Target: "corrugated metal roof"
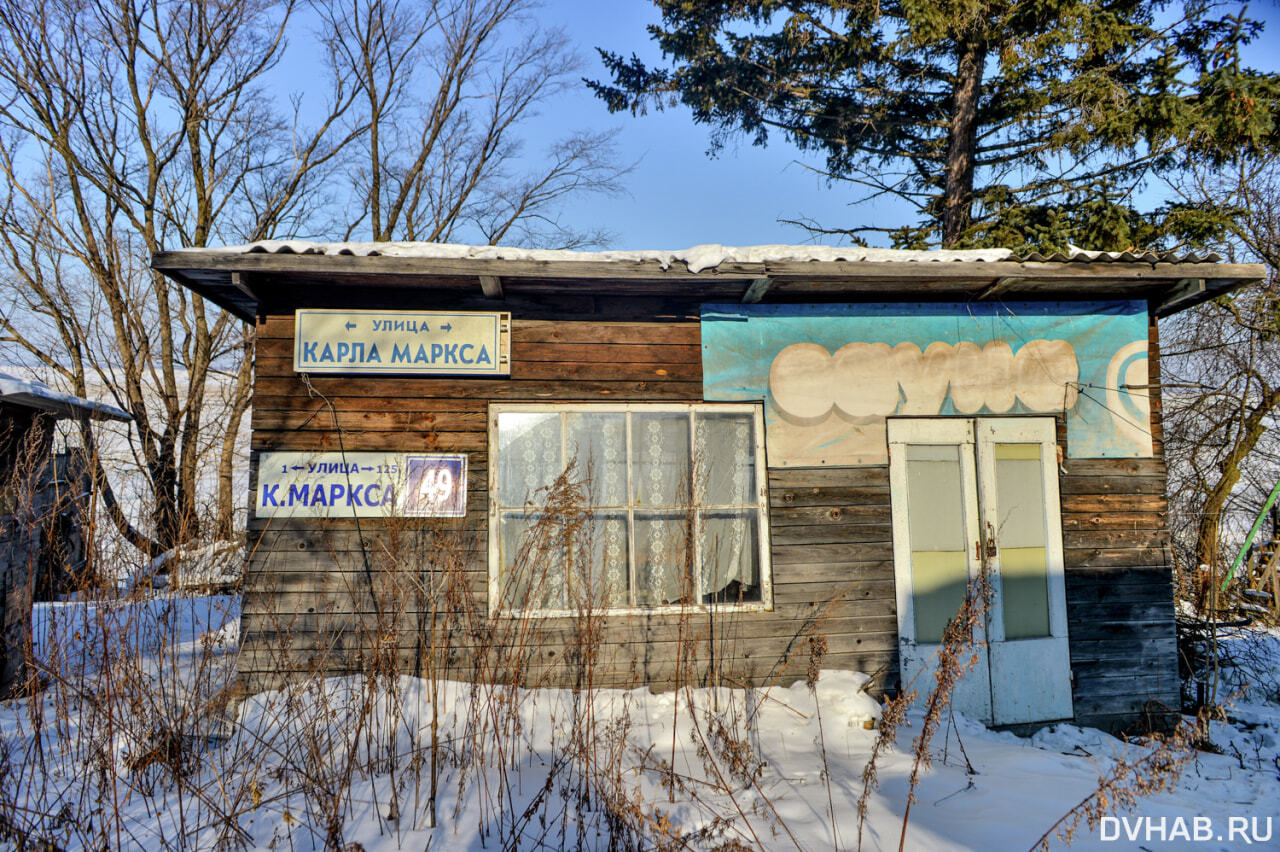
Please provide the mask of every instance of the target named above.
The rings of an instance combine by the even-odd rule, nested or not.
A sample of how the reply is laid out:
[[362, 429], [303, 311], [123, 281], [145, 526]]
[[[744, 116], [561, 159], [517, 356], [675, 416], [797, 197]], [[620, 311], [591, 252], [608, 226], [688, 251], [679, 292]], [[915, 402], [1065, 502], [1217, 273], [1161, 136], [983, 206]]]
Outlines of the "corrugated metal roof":
[[727, 246], [709, 243], [676, 250], [633, 250], [579, 251], [419, 242], [317, 242], [288, 240], [264, 241], [235, 246], [185, 250], [219, 254], [280, 254], [520, 261], [611, 263], [656, 261], [665, 269], [675, 262], [684, 263], [692, 273], [715, 268], [725, 263], [834, 262], [1046, 262], [1204, 263], [1222, 260], [1216, 253], [1138, 252], [1102, 252], [1071, 247], [1070, 252], [1017, 254], [1007, 249], [953, 250], [906, 250], [808, 245]]
[[339, 242], [265, 241], [244, 245], [159, 252], [152, 257], [152, 267], [251, 323], [267, 298], [272, 309], [286, 309], [323, 302], [337, 304], [356, 297], [342, 292], [359, 287], [390, 305], [411, 288], [455, 306], [473, 298], [476, 310], [507, 299], [544, 299], [556, 293], [572, 296], [658, 296], [693, 303], [774, 301], [778, 302], [1027, 299], [1147, 299], [1158, 316], [1184, 309], [1267, 275], [1264, 266], [1223, 262], [1214, 252], [1100, 252], [1071, 247], [1062, 253], [1018, 255], [1007, 249], [910, 251], [855, 247], [772, 245], [749, 246], [699, 245], [680, 250], [576, 251], [416, 242]]
[[1130, 251], [1116, 252], [1094, 251], [1072, 247], [1070, 252], [1057, 252], [1049, 254], [1034, 252], [1012, 258], [1020, 262], [1116, 262], [1139, 263], [1211, 263], [1220, 262], [1223, 258], [1215, 252], [1197, 252], [1191, 251], [1181, 254], [1175, 251]]

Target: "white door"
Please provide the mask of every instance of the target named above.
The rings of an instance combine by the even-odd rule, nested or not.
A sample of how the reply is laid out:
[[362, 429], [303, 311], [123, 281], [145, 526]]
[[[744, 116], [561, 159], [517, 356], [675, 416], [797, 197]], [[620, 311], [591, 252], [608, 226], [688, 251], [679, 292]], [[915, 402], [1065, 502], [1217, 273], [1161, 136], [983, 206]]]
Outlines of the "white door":
[[[894, 533], [895, 575], [901, 675], [904, 688], [915, 688], [923, 698], [932, 687], [934, 664], [946, 622], [959, 610], [969, 582], [978, 576], [982, 562], [977, 547], [980, 527], [973, 422], [968, 419], [889, 419], [888, 426]], [[966, 714], [990, 723], [992, 718], [991, 693], [985, 647], [978, 645], [979, 662], [956, 686], [952, 704]], [[979, 627], [977, 642], [985, 640], [985, 628]]]
[[891, 418], [889, 434], [900, 650], [903, 681], [925, 695], [933, 686], [932, 672], [944, 625], [958, 611], [967, 583], [978, 575], [985, 553], [992, 585], [993, 605], [978, 633], [979, 661], [957, 687], [952, 703], [965, 714], [988, 723], [1009, 724], [1071, 718], [1072, 710], [1057, 475], [1055, 423], [1052, 418]]

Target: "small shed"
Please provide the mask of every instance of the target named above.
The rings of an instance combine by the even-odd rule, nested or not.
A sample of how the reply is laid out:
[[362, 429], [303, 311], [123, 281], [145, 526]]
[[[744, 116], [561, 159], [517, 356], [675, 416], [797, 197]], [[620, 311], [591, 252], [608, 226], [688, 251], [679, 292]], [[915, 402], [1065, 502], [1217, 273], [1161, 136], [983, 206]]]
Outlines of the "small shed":
[[89, 492], [88, 473], [72, 453], [53, 454], [54, 425], [58, 419], [86, 417], [91, 419], [129, 421], [132, 416], [115, 407], [57, 391], [40, 382], [0, 371], [0, 611], [3, 622], [3, 653], [0, 662], [0, 697], [5, 696], [21, 678], [26, 644], [30, 634], [30, 616], [33, 599], [55, 584], [55, 578], [82, 563], [85, 557], [81, 522], [85, 516]]
[[[992, 593], [981, 660], [961, 685], [956, 706], [987, 723], [1013, 725], [1064, 719], [1114, 728], [1178, 702], [1171, 554], [1168, 548], [1157, 319], [1262, 277], [1264, 270], [1203, 255], [1084, 253], [1018, 256], [1008, 251], [892, 251], [854, 248], [701, 246], [678, 252], [561, 252], [447, 245], [270, 242], [156, 254], [152, 266], [256, 326], [249, 539], [239, 670], [248, 691], [276, 685], [291, 672], [353, 670], [384, 657], [437, 673], [563, 685], [765, 684], [797, 680], [810, 664], [870, 672], [876, 690], [923, 684], [946, 623], [976, 578], [987, 575]], [[419, 571], [415, 594], [386, 597], [387, 580]], [[469, 639], [442, 636], [441, 623], [466, 612]], [[445, 561], [462, 582], [437, 582]], [[388, 633], [387, 612], [411, 616]]]

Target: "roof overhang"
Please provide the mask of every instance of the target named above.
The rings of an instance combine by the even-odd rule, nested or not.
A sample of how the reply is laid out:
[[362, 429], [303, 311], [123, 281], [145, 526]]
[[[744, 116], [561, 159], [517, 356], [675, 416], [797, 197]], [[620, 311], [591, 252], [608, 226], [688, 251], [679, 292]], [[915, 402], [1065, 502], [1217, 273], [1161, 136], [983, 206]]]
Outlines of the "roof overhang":
[[0, 403], [8, 404], [41, 411], [59, 418], [86, 418], [99, 421], [108, 420], [127, 422], [133, 419], [129, 413], [110, 405], [54, 390], [41, 382], [21, 378], [0, 372]]
[[152, 267], [248, 322], [267, 311], [394, 298], [404, 289], [456, 304], [494, 304], [559, 296], [654, 296], [687, 302], [760, 302], [1045, 300], [1146, 299], [1158, 317], [1174, 313], [1265, 277], [1265, 268], [1257, 264], [1222, 263], [1167, 255], [1124, 256], [1089, 253], [1045, 259], [962, 259], [980, 252], [938, 253], [937, 261], [920, 252], [902, 254], [911, 260], [899, 260], [885, 250], [868, 260], [724, 259], [709, 268], [670, 257], [629, 257], [624, 253], [529, 252], [511, 257], [459, 257], [336, 251], [327, 243], [321, 252], [284, 249], [185, 249], [154, 254]]

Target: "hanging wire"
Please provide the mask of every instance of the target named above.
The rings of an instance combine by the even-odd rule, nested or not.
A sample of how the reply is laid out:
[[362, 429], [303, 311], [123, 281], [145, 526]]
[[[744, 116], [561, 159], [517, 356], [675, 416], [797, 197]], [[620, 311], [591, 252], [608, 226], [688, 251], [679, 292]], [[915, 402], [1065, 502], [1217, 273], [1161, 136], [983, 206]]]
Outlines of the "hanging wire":
[[[347, 487], [350, 491], [351, 485], [350, 466], [345, 464], [346, 454], [344, 438], [345, 430], [340, 424], [336, 408], [331, 400], [314, 386], [308, 373], [303, 372], [298, 375], [307, 389], [309, 396], [320, 399], [328, 409], [338, 441], [339, 452], [343, 460]], [[378, 598], [375, 581], [373, 575], [370, 555], [366, 547], [360, 516], [353, 507], [352, 517], [354, 521], [357, 541], [372, 604], [380, 624], [382, 616], [381, 604]], [[319, 411], [318, 409], [306, 422], [310, 421]]]

